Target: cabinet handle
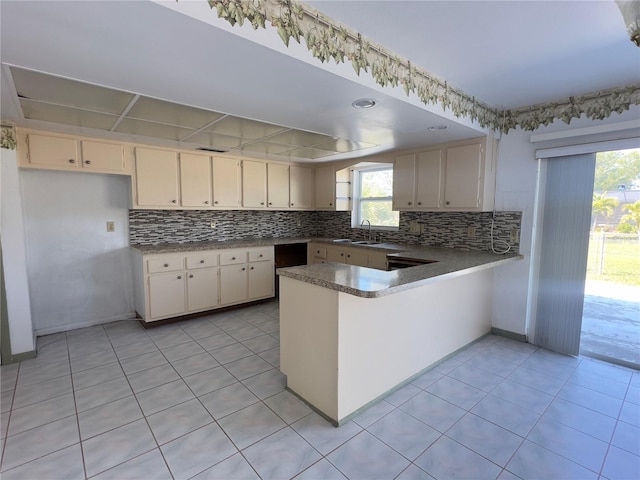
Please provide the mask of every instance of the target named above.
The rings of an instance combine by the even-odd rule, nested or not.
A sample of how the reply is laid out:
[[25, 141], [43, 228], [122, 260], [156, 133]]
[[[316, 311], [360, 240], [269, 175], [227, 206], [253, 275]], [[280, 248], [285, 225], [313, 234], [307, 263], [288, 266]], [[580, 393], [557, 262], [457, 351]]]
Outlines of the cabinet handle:
[[206, 200], [205, 199], [204, 204], [208, 204], [207, 205], [210, 203], [208, 202], [210, 201]]
[[261, 254], [260, 253], [258, 257], [261, 258], [264, 256]]
[[244, 267], [240, 270], [244, 271], [247, 269]]
[[418, 205], [422, 205], [422, 203], [420, 202], [418, 202]]
[[72, 164], [76, 163], [75, 162], [75, 160], [73, 159], [69, 159], [68, 162]]
[[271, 202], [269, 202], [270, 207], [272, 205], [274, 204]]
[[412, 202], [408, 202], [408, 205], [411, 206], [412, 204]]
[[448, 205], [450, 204], [450, 201], [447, 201], [445, 202], [447, 206]]
[[231, 261], [232, 260], [236, 260], [236, 257], [232, 257]]
[[330, 202], [329, 205], [330, 206], [334, 205]]
[[85, 160], [85, 162], [84, 163], [88, 165], [89, 164], [91, 164], [91, 161], [89, 160]]
[[265, 203], [264, 202], [260, 202], [260, 205], [264, 205]]
[[177, 202], [175, 199], [171, 201], [171, 203], [176, 204]]
[[295, 205], [292, 203], [289, 205], [292, 207]]
[[189, 278], [193, 278], [194, 277], [192, 273], [191, 275], [190, 273]]
[[218, 201], [214, 201], [214, 204], [218, 204]]
[[252, 267], [250, 267], [251, 270], [255, 270], [254, 269], [253, 265]]
[[341, 253], [340, 256], [344, 256], [344, 253]]
[[182, 276], [178, 275], [180, 276], [177, 276], [177, 279], [182, 279]]
[[200, 263], [203, 264], [205, 263], [205, 260], [200, 260]]
[[170, 264], [166, 263], [164, 265], [165, 269], [167, 267], [169, 267], [169, 265]]
[[348, 253], [347, 258], [350, 258], [352, 256], [349, 254]]

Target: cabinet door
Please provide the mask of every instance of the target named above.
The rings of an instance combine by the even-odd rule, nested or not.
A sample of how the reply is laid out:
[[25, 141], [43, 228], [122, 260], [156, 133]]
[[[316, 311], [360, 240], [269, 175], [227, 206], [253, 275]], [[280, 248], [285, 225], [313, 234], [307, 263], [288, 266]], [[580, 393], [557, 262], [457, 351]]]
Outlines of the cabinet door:
[[398, 155], [394, 160], [393, 173], [393, 210], [405, 210], [414, 208], [415, 187], [415, 169], [416, 163], [415, 154]]
[[177, 156], [175, 152], [142, 148], [136, 148], [136, 159], [135, 178], [137, 190], [137, 206], [178, 206], [178, 167]]
[[346, 258], [344, 250], [338, 247], [333, 247], [329, 246], [326, 250], [326, 258], [327, 262], [346, 263]]
[[218, 268], [202, 268], [187, 272], [187, 311], [191, 311], [204, 310], [214, 308], [219, 305], [218, 290]]
[[445, 208], [450, 209], [478, 209], [480, 201], [480, 187], [482, 167], [482, 145], [479, 143], [471, 145], [447, 148], [446, 159], [445, 186]]
[[336, 187], [335, 171], [333, 166], [329, 166], [325, 167], [319, 167], [315, 169], [315, 207], [321, 209], [335, 209], [335, 185]]
[[435, 150], [434, 151], [422, 152], [418, 154], [416, 173], [416, 186], [415, 203], [417, 208], [438, 209], [441, 205], [442, 150]]
[[246, 263], [239, 265], [220, 266], [220, 301], [221, 305], [225, 305], [243, 302], [247, 300], [248, 273]]
[[274, 267], [272, 262], [256, 262], [248, 264], [249, 271], [248, 282], [248, 296], [249, 300], [273, 296], [274, 294]]
[[55, 137], [33, 134], [27, 136], [29, 155], [29, 163], [36, 165], [42, 165], [72, 167], [79, 167], [79, 160], [77, 141], [74, 139]]
[[267, 181], [266, 163], [254, 161], [242, 160], [242, 206], [250, 208], [265, 208], [266, 204], [267, 190], [266, 191]]
[[386, 254], [378, 254], [374, 253], [369, 255], [368, 262], [368, 267], [380, 270], [386, 271], [388, 267], [387, 257]]
[[213, 205], [216, 207], [231, 207], [236, 208], [240, 206], [241, 194], [240, 169], [240, 165], [238, 161], [234, 159], [212, 157], [213, 182]]
[[314, 172], [312, 168], [291, 165], [289, 170], [290, 174], [289, 180], [290, 182], [290, 206], [293, 208], [312, 209], [314, 205], [314, 194], [315, 190], [314, 179]]
[[152, 275], [148, 277], [150, 318], [156, 318], [174, 316], [185, 313], [185, 283], [184, 274], [181, 270], [180, 272], [169, 273]]
[[287, 165], [269, 163], [267, 166], [267, 189], [268, 207], [273, 208], [285, 208], [289, 207], [289, 166]]
[[210, 158], [206, 156], [180, 153], [180, 174], [181, 196], [181, 205], [195, 207], [207, 207], [211, 206], [211, 165]]
[[117, 172], [121, 172], [125, 170], [124, 157], [124, 148], [122, 145], [107, 143], [87, 141], [81, 141], [82, 155], [82, 165], [84, 169], [91, 170], [105, 170]]
[[352, 265], [366, 267], [368, 267], [369, 254], [355, 250], [346, 250], [346, 263]]

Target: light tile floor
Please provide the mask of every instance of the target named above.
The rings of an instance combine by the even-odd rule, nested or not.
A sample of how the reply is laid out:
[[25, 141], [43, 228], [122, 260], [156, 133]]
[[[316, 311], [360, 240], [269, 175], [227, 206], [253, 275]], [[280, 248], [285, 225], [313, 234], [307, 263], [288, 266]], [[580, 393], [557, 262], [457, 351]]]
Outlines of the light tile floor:
[[2, 479], [226, 479], [440, 479], [459, 478], [482, 479], [640, 479], [640, 372], [585, 358], [571, 358], [496, 336], [485, 337], [392, 394], [340, 428], [334, 428], [285, 389], [285, 378], [279, 371], [279, 328], [277, 303], [273, 302], [145, 330], [136, 321], [124, 321], [38, 338], [38, 358], [1, 368], [1, 393]]

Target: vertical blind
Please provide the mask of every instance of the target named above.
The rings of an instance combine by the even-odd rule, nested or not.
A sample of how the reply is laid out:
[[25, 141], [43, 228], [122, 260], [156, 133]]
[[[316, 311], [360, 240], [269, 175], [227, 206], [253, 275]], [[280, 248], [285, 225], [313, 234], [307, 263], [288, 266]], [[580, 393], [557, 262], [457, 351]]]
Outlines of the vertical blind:
[[570, 355], [577, 355], [579, 350], [584, 298], [584, 293], [595, 168], [595, 153], [585, 154], [546, 159], [546, 173], [541, 180], [545, 182], [542, 210], [542, 226], [539, 241], [540, 260], [538, 274], [534, 343], [545, 348]]

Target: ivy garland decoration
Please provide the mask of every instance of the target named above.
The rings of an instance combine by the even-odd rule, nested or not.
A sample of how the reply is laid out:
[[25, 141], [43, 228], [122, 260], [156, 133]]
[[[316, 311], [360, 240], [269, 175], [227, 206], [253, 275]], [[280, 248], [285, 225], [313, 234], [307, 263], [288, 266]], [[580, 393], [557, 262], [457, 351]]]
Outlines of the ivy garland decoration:
[[15, 127], [6, 125], [2, 125], [0, 128], [0, 148], [15, 150], [17, 145]]
[[337, 63], [350, 62], [358, 76], [363, 71], [371, 74], [376, 83], [383, 87], [401, 85], [408, 96], [413, 92], [425, 104], [439, 104], [445, 109], [450, 109], [456, 117], [466, 117], [476, 122], [482, 127], [505, 133], [518, 127], [524, 130], [532, 131], [543, 125], [548, 125], [558, 118], [566, 123], [585, 114], [590, 119], [599, 120], [609, 117], [613, 112], [622, 113], [633, 105], [640, 105], [640, 84], [573, 97], [559, 101], [506, 110], [499, 110], [471, 96], [379, 45], [374, 44], [358, 33], [349, 30], [339, 23], [302, 3], [291, 0], [208, 0], [209, 6], [216, 9], [218, 17], [226, 20], [232, 25], [242, 25], [246, 19], [254, 29], [266, 27], [266, 20], [276, 27], [279, 36], [288, 48], [291, 38], [298, 43], [303, 39], [312, 55], [323, 63], [332, 59]]

